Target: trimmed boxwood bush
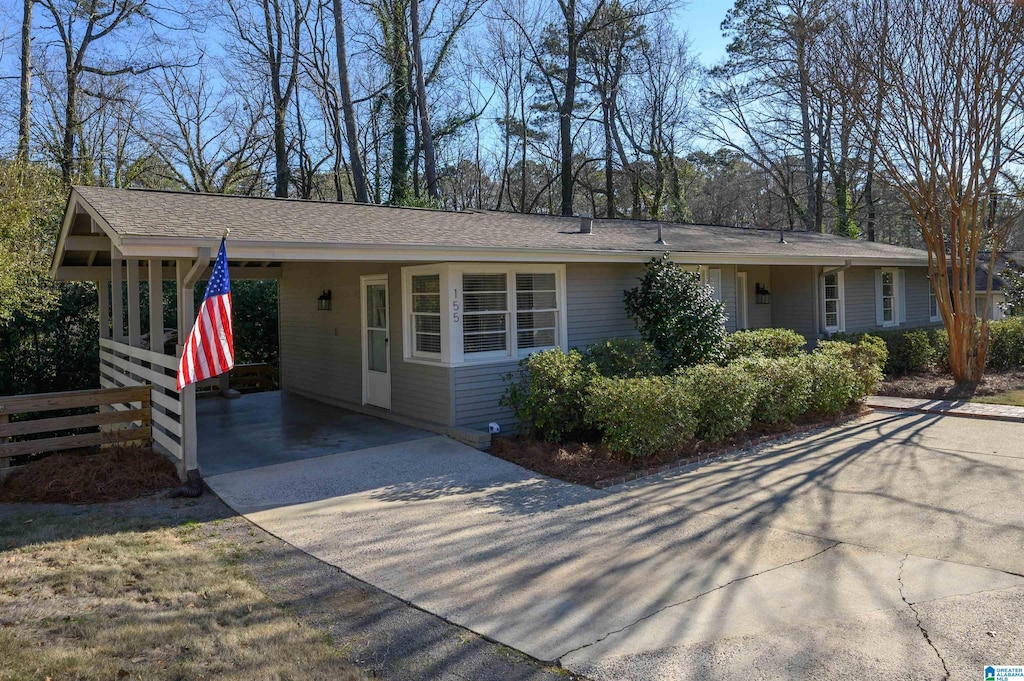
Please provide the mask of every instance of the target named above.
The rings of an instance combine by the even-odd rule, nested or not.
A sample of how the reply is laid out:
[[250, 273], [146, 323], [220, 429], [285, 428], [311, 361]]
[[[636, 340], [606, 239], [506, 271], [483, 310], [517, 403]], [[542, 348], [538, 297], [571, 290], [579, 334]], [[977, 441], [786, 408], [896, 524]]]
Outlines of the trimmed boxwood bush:
[[660, 375], [664, 373], [664, 366], [658, 351], [652, 344], [640, 339], [623, 339], [619, 338], [591, 345], [584, 353], [584, 362], [594, 364], [601, 375], [610, 378], [630, 378]]
[[949, 340], [948, 333], [945, 328], [935, 328], [928, 330], [929, 341], [935, 351], [935, 367], [941, 371], [946, 372], [950, 371], [949, 358]]
[[759, 356], [774, 358], [793, 356], [797, 355], [806, 343], [806, 339], [798, 333], [789, 329], [773, 328], [738, 331], [726, 337], [723, 348], [725, 360], [729, 362], [744, 357]]
[[711, 442], [721, 440], [747, 429], [751, 424], [754, 404], [758, 389], [741, 366], [735, 365], [723, 366], [704, 364], [676, 371], [676, 375], [685, 388], [697, 401], [697, 421], [696, 434], [698, 438]]
[[990, 322], [990, 342], [988, 358], [988, 365], [995, 369], [1004, 370], [1024, 367], [1024, 317], [1011, 317], [1001, 320]]
[[559, 348], [535, 353], [520, 361], [518, 374], [509, 374], [505, 377], [509, 385], [500, 401], [501, 405], [511, 408], [523, 432], [549, 442], [561, 441], [564, 436], [581, 431], [584, 427], [584, 416], [589, 384], [597, 375], [596, 368], [584, 362], [582, 354], [574, 349], [566, 353]]
[[839, 414], [853, 402], [859, 379], [849, 359], [833, 349], [829, 351], [816, 351], [801, 358], [804, 370], [812, 382], [812, 389], [808, 403], [809, 411], [827, 415]]
[[765, 357], [755, 356], [738, 360], [737, 365], [746, 373], [746, 379], [752, 382], [755, 388], [755, 395], [752, 410], [752, 418], [756, 422], [768, 425], [791, 422], [807, 412], [812, 387], [811, 378], [805, 370], [800, 357], [785, 357], [773, 359]]
[[938, 353], [933, 342], [938, 337], [923, 329], [905, 330], [873, 331], [868, 334], [832, 334], [831, 339], [856, 343], [867, 335], [878, 337], [886, 343], [889, 357], [883, 370], [887, 375], [901, 375], [926, 371], [936, 364]]
[[872, 393], [884, 377], [882, 369], [885, 365], [887, 360], [887, 348], [883, 340], [874, 336], [866, 335], [856, 344], [839, 341], [820, 341], [817, 352], [836, 355], [849, 361], [856, 375], [857, 379], [851, 399], [857, 402]]
[[601, 431], [603, 444], [611, 450], [626, 453], [633, 457], [648, 457], [679, 449], [692, 439], [695, 433], [697, 400], [673, 377], [647, 377], [618, 379], [599, 378], [591, 383], [589, 393], [589, 423]]

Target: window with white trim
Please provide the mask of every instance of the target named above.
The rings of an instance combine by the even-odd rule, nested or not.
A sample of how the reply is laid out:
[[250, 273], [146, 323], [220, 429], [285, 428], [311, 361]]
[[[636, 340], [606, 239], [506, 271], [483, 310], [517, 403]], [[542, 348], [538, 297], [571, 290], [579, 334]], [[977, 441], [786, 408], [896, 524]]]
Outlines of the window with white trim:
[[823, 280], [823, 311], [825, 331], [831, 333], [844, 331], [844, 281], [843, 272], [832, 272], [824, 275]]
[[896, 301], [897, 271], [893, 269], [882, 269], [881, 274], [881, 285], [879, 293], [881, 301], [881, 317], [883, 326], [890, 326], [898, 324], [898, 314]]
[[557, 344], [557, 334], [558, 302], [556, 276], [554, 272], [519, 273], [515, 274], [516, 280], [515, 305], [516, 309], [516, 344], [518, 351], [533, 351], [546, 348], [554, 348]]
[[929, 318], [931, 322], [936, 322], [941, 321], [941, 315], [936, 294], [933, 285], [929, 281]]
[[441, 291], [439, 274], [411, 275], [411, 322], [413, 330], [413, 355], [436, 358], [441, 356]]
[[565, 266], [560, 264], [439, 263], [432, 265], [407, 266], [402, 269], [403, 295], [403, 356], [406, 361], [436, 363], [445, 366], [459, 366], [463, 364], [511, 361], [536, 351], [560, 347], [567, 348], [565, 294]]
[[506, 273], [467, 273], [462, 274], [463, 302], [463, 350], [464, 354], [507, 353], [509, 346], [508, 330], [509, 326], [508, 287], [508, 277]]

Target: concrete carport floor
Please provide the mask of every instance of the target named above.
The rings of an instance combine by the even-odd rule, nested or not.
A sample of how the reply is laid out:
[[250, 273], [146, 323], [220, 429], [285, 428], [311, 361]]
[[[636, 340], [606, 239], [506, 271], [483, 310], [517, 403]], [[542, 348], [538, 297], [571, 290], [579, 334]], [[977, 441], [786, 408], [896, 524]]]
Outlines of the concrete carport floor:
[[558, 660], [570, 670], [598, 679], [811, 678], [977, 678], [985, 665], [1024, 661], [1024, 498], [1024, 426], [927, 415], [875, 414], [855, 422], [749, 456], [600, 491], [551, 480], [440, 437], [210, 477], [209, 484], [227, 503], [263, 528], [327, 562], [438, 615], [543, 660]]
[[236, 399], [227, 399], [214, 395], [197, 400], [198, 452], [201, 472], [208, 476], [290, 461], [305, 459], [434, 436], [429, 432], [372, 416], [332, 406], [290, 393], [273, 391], [243, 395]]

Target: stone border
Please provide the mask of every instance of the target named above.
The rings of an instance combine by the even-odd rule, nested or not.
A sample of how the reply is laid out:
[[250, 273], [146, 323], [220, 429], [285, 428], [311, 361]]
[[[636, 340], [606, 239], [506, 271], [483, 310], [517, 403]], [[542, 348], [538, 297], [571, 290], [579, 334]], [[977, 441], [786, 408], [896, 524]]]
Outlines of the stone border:
[[590, 486], [596, 489], [603, 489], [652, 476], [673, 471], [678, 471], [704, 463], [732, 458], [749, 453], [753, 453], [769, 444], [777, 444], [812, 433], [843, 425], [873, 413], [872, 408], [864, 408], [853, 414], [846, 415], [825, 423], [813, 423], [800, 426], [793, 430], [775, 434], [763, 435], [755, 439], [706, 452], [698, 452], [696, 455], [658, 466], [653, 466], [616, 477], [597, 481]]

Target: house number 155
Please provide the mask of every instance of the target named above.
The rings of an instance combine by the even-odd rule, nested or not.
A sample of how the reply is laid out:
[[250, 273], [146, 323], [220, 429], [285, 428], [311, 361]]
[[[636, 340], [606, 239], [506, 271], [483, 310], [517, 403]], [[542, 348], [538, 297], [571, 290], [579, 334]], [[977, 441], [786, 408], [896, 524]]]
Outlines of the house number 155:
[[451, 306], [452, 312], [452, 319], [453, 323], [460, 323], [460, 304], [458, 298], [458, 288], [454, 288]]

